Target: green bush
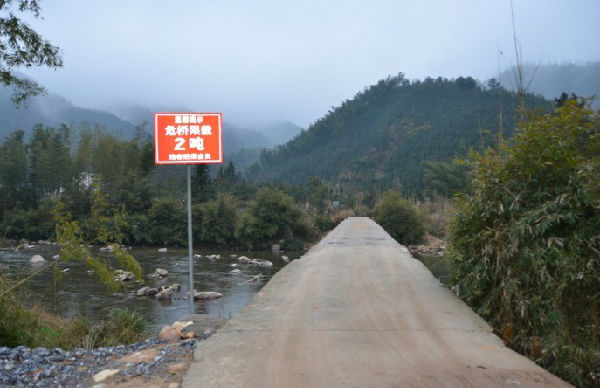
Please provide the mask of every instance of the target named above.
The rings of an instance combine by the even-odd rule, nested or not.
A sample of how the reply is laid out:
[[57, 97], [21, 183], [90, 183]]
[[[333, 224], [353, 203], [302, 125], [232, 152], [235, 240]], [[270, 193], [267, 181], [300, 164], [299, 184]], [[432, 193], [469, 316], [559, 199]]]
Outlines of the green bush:
[[175, 199], [163, 199], [153, 203], [148, 216], [150, 227], [150, 236], [153, 244], [167, 245], [168, 246], [187, 245], [187, 215], [183, 204]]
[[450, 236], [455, 282], [462, 297], [501, 333], [516, 333], [508, 338], [513, 347], [577, 386], [600, 386], [598, 367], [600, 363], [600, 195], [600, 113], [585, 108], [573, 101], [569, 101], [554, 113], [531, 117], [514, 139], [513, 145], [496, 150], [489, 149], [483, 154], [472, 154], [472, 194], [459, 199], [458, 213], [451, 226]]
[[241, 216], [236, 232], [236, 236], [239, 242], [244, 245], [249, 249], [262, 248], [266, 248], [273, 244], [277, 244], [283, 241], [285, 246], [286, 240], [292, 240], [295, 238], [294, 231], [298, 225], [302, 220], [302, 214], [293, 202], [292, 198], [285, 194], [280, 190], [269, 188], [263, 188], [258, 192], [256, 201], [251, 204], [249, 209]]
[[409, 201], [402, 198], [399, 193], [388, 191], [383, 194], [382, 198], [375, 208], [374, 217], [376, 222], [380, 225], [395, 239], [401, 244], [418, 244], [422, 242], [424, 237], [425, 229], [422, 219], [415, 208]]
[[202, 215], [201, 222], [195, 224], [200, 226], [199, 230], [200, 240], [204, 243], [212, 245], [227, 246], [232, 246], [235, 242], [234, 234], [237, 220], [237, 204], [234, 198], [228, 194], [220, 194], [216, 200], [202, 204]]

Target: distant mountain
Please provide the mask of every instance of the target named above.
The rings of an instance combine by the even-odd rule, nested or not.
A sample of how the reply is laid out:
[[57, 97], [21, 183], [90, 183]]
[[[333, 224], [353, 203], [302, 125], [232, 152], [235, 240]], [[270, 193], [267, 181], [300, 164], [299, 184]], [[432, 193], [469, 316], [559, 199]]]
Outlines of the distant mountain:
[[[597, 107], [600, 107], [600, 61], [583, 65], [571, 64], [548, 64], [539, 66], [537, 70], [535, 65], [531, 64], [523, 65], [524, 83], [526, 87], [530, 80], [531, 82], [527, 90], [530, 92], [538, 93], [549, 99], [557, 98], [564, 92], [568, 94], [574, 93], [579, 96], [584, 97], [589, 97], [593, 95], [597, 97], [593, 104]], [[515, 67], [506, 70], [500, 74], [500, 83], [506, 88], [510, 90], [516, 90]]]
[[107, 130], [124, 138], [132, 138], [135, 133], [135, 126], [129, 122], [121, 119], [114, 114], [103, 111], [83, 108], [75, 106], [62, 97], [53, 93], [28, 99], [25, 105], [17, 107], [10, 99], [12, 92], [10, 88], [0, 86], [0, 139], [18, 129], [24, 130], [26, 134], [30, 133], [35, 124], [42, 124], [48, 126], [58, 126], [64, 123], [78, 125], [84, 121], [92, 125], [96, 124], [107, 128]]
[[[359, 93], [325, 115], [291, 141], [272, 150], [263, 152], [258, 162], [245, 172], [248, 177], [264, 181], [307, 184], [312, 176], [317, 176], [332, 184], [339, 184], [343, 189], [356, 190], [399, 188], [407, 194], [419, 194], [423, 187], [423, 161], [448, 161], [457, 156], [466, 154], [471, 147], [479, 147], [483, 144], [495, 144], [499, 130], [499, 112], [502, 107], [504, 137], [510, 137], [515, 126], [517, 95], [502, 88], [487, 89], [469, 77], [453, 80], [428, 78], [423, 81], [408, 81], [401, 75], [383, 80]], [[547, 110], [553, 105], [544, 98], [526, 95], [526, 106], [541, 106]]]
[[291, 140], [301, 132], [302, 128], [288, 121], [274, 121], [256, 129], [265, 135], [271, 142], [273, 146], [283, 144]]

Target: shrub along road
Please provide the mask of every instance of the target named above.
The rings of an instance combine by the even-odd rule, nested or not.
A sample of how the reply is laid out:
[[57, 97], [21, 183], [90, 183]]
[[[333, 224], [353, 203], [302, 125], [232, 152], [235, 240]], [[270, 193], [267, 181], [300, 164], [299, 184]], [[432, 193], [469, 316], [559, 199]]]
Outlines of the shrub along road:
[[184, 378], [183, 387], [314, 387], [318, 386], [339, 387], [383, 387], [400, 386], [423, 387], [461, 387], [482, 386], [505, 387], [568, 387], [568, 384], [524, 357], [505, 347], [489, 326], [467, 306], [437, 281], [425, 267], [394, 240], [378, 225], [367, 218], [350, 218], [343, 222], [302, 258], [293, 262], [271, 279], [249, 306], [231, 320], [214, 336], [198, 345], [193, 363]]

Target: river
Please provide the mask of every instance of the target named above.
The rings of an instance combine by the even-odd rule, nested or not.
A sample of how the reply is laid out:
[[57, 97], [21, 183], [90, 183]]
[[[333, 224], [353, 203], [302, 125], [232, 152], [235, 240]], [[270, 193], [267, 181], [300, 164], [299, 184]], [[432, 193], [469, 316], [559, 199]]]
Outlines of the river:
[[[111, 309], [118, 308], [125, 308], [139, 312], [146, 318], [150, 330], [156, 332], [163, 326], [189, 314], [189, 301], [175, 299], [170, 302], [159, 301], [152, 297], [137, 297], [134, 292], [143, 285], [137, 284], [129, 284], [118, 292], [113, 292], [103, 285], [93, 273], [89, 273], [84, 263], [74, 262], [58, 262], [62, 279], [55, 284], [55, 277], [52, 270], [44, 271], [32, 278], [25, 286], [31, 294], [30, 298], [43, 305], [46, 310], [65, 318], [85, 318], [92, 323], [107, 318]], [[198, 249], [193, 252], [204, 256], [218, 254], [221, 258], [217, 260], [210, 260], [206, 258], [194, 259], [194, 288], [198, 291], [215, 291], [224, 294], [223, 298], [209, 301], [195, 301], [194, 306], [194, 313], [203, 313], [226, 318], [230, 318], [243, 308], [272, 276], [286, 264], [279, 255], [271, 252], [247, 252]], [[182, 287], [176, 298], [183, 297], [189, 290], [188, 265], [187, 249], [169, 249], [167, 253], [159, 253], [156, 248], [133, 248], [131, 252], [141, 265], [145, 274], [151, 274], [157, 267], [169, 270], [169, 275], [163, 280], [144, 279], [144, 284], [152, 287], [167, 286], [177, 282]], [[31, 256], [37, 254], [42, 255], [48, 262], [58, 251], [56, 247], [48, 246], [37, 246], [33, 249], [16, 251], [11, 248], [0, 249], [0, 271], [8, 272], [13, 276], [21, 277], [40, 267], [33, 267], [28, 263]], [[233, 255], [268, 260], [274, 264], [271, 268], [239, 263]], [[264, 274], [263, 281], [256, 283], [248, 283], [249, 278], [258, 274]], [[295, 253], [282, 253], [294, 259], [300, 256], [300, 252]], [[95, 247], [91, 251], [97, 255], [111, 255], [99, 252], [99, 247]], [[235, 268], [240, 269], [240, 273], [234, 274], [230, 272]]]

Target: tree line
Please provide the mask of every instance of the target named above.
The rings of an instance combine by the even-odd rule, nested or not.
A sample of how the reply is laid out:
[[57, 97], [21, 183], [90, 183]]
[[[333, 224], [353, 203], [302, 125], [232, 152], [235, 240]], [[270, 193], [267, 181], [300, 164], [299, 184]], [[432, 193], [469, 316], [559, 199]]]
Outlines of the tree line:
[[[35, 126], [29, 138], [21, 129], [7, 136], [0, 146], [0, 232], [5, 239], [26, 240], [56, 239], [56, 208], [60, 206], [62, 216], [69, 214], [70, 219], [77, 221], [84, 239], [90, 243], [101, 243], [97, 236], [99, 227], [94, 220], [94, 197], [98, 192], [105, 196], [110, 211], [122, 216], [122, 223], [118, 227], [123, 244], [183, 246], [187, 244], [186, 220], [185, 171], [181, 166], [155, 166], [153, 145], [150, 136], [140, 127], [132, 140], [123, 140], [110, 133], [105, 128], [84, 124], [77, 128], [65, 125], [54, 127]], [[318, 180], [305, 187], [286, 185], [258, 185], [243, 179], [232, 162], [223, 166], [213, 167], [198, 165], [193, 167], [192, 185], [193, 201], [193, 236], [196, 244], [254, 249], [262, 249], [274, 244], [282, 244], [289, 249], [301, 249], [306, 242], [313, 240], [323, 230], [331, 226], [331, 190]]]

